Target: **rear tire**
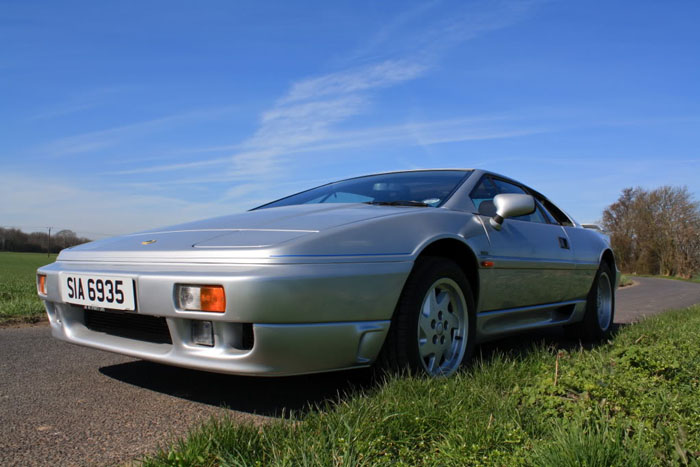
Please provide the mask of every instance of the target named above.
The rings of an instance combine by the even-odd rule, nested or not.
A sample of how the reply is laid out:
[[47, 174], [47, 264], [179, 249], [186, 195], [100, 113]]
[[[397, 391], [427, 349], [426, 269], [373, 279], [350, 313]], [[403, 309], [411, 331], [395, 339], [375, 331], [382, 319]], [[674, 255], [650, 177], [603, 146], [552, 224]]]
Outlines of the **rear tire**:
[[433, 377], [450, 375], [460, 368], [463, 361], [468, 361], [474, 348], [475, 332], [475, 308], [472, 292], [465, 274], [455, 262], [448, 259], [435, 257], [425, 257], [418, 260], [404, 287], [395, 312], [390, 330], [377, 362], [380, 368], [386, 370], [407, 370], [413, 374], [424, 375]]
[[614, 276], [608, 264], [602, 263], [597, 272], [592, 286], [587, 297], [586, 308], [583, 321], [565, 327], [567, 335], [587, 341], [598, 341], [609, 337], [613, 328], [615, 305]]

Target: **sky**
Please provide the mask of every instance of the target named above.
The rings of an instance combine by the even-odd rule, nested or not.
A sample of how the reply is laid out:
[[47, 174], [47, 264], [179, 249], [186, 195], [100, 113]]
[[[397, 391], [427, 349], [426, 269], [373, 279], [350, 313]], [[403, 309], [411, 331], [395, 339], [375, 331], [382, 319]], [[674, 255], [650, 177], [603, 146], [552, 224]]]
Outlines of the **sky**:
[[0, 225], [29, 231], [70, 229], [92, 239], [242, 211], [292, 193], [338, 179], [384, 171], [425, 168], [483, 168], [510, 176], [541, 191], [580, 222], [595, 222], [625, 187], [687, 186], [696, 200], [700, 197], [700, 2], [694, 1], [388, 1], [85, 1], [0, 1], [0, 203]]

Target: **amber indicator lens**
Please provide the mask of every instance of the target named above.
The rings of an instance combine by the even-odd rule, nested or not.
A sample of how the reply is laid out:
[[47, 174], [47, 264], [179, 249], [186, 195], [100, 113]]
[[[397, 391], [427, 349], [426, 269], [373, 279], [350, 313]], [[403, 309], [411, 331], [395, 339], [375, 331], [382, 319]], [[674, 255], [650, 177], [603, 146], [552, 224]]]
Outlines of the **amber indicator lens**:
[[222, 286], [203, 286], [200, 291], [201, 311], [220, 312], [225, 312], [226, 304], [224, 290]]
[[41, 275], [41, 274], [36, 277], [38, 278], [37, 285], [38, 289], [38, 293], [42, 295], [47, 295], [46, 288], [46, 275]]
[[203, 311], [223, 313], [226, 308], [225, 292], [223, 287], [219, 285], [206, 285], [202, 286], [196, 285], [178, 285], [176, 294], [179, 308], [188, 311]]

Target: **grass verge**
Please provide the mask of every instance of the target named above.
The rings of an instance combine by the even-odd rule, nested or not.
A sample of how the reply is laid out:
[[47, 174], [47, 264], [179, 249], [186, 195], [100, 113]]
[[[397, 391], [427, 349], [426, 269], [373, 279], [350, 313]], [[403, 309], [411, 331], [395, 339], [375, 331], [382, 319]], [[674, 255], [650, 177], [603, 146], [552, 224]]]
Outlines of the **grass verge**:
[[700, 283], [700, 276], [695, 276], [691, 278], [684, 278], [676, 276], [655, 275], [635, 274], [623, 274], [621, 280], [622, 281], [626, 280], [631, 281], [635, 277], [657, 278], [675, 280], [687, 282], [691, 282]]
[[630, 275], [624, 274], [622, 274], [620, 280], [619, 287], [626, 287], [632, 285], [634, 282]]
[[45, 318], [45, 311], [43, 305], [36, 292], [36, 269], [55, 260], [56, 254], [48, 258], [46, 254], [32, 253], [0, 252], [0, 325], [16, 323], [28, 323], [37, 322]]
[[145, 466], [178, 465], [469, 465], [598, 466], [621, 465], [698, 465], [700, 458], [700, 306], [669, 312], [622, 329], [612, 341], [591, 349], [560, 350], [535, 344], [529, 352], [498, 354], [476, 360], [472, 367], [448, 379], [393, 378], [367, 391], [341, 397], [339, 401], [311, 411], [296, 420], [282, 420], [259, 426], [238, 423], [228, 419], [213, 419], [167, 449], [142, 460]]

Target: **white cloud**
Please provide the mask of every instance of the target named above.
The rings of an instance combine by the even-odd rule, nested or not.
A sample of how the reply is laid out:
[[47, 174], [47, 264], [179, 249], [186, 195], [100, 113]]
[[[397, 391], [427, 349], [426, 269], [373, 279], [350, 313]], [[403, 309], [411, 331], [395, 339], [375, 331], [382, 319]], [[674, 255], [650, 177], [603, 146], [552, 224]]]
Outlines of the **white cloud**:
[[382, 27], [365, 43], [345, 57], [345, 63], [375, 61], [405, 57], [417, 61], [428, 67], [437, 62], [449, 48], [488, 32], [506, 27], [521, 20], [543, 1], [539, 0], [520, 0], [448, 1], [425, 1], [401, 13]]
[[[262, 198], [267, 187], [279, 187], [281, 182], [303, 179], [305, 175], [299, 169], [301, 156], [321, 151], [385, 144], [422, 146], [488, 138], [507, 138], [547, 130], [523, 125], [514, 119], [489, 116], [391, 124], [380, 127], [357, 128], [358, 118], [372, 110], [377, 92], [425, 77], [448, 48], [485, 32], [504, 27], [519, 19], [526, 8], [523, 3], [483, 2], [447, 6], [431, 19], [433, 3], [406, 11], [385, 27], [363, 48], [358, 49], [333, 71], [301, 79], [290, 84], [288, 90], [260, 115], [258, 128], [247, 138], [234, 145], [194, 150], [192, 159], [156, 166], [131, 168], [111, 173], [135, 176], [122, 178], [121, 189], [113, 182], [96, 191], [66, 182], [25, 177], [19, 174], [0, 188], [0, 197], [14, 202], [0, 208], [3, 222], [21, 224], [31, 220], [88, 232], [98, 223], [101, 230], [116, 234], [249, 208], [249, 204], [237, 206], [234, 200]], [[195, 121], [223, 116], [230, 108], [182, 113], [63, 138], [40, 149], [54, 157], [95, 153], [108, 148], [118, 148], [122, 143]], [[123, 189], [125, 185], [148, 187], [149, 174], [163, 172], [183, 173], [180, 178], [150, 175], [154, 186], [149, 192], [159, 192], [163, 185], [189, 184], [193, 187], [212, 181], [235, 183], [219, 201], [203, 203], [183, 201], [187, 196], [174, 192], [171, 196], [137, 195]], [[230, 148], [235, 152], [229, 156], [203, 157], [209, 153]]]
[[231, 106], [221, 108], [189, 111], [111, 128], [89, 132], [57, 139], [40, 148], [41, 152], [51, 157], [73, 155], [86, 153], [114, 146], [128, 140], [153, 133], [163, 129], [170, 128], [195, 120], [200, 120], [217, 117], [231, 111]]
[[83, 92], [79, 95], [75, 95], [62, 102], [56, 103], [37, 112], [29, 117], [28, 120], [35, 120], [52, 119], [88, 110], [97, 107], [105, 102], [110, 96], [125, 90], [126, 86], [112, 86], [99, 88]]
[[315, 100], [323, 97], [343, 95], [390, 86], [399, 83], [416, 78], [423, 74], [427, 69], [425, 65], [407, 60], [388, 60], [383, 62], [307, 79], [293, 84], [288, 94], [281, 100], [282, 104], [304, 100]]
[[[253, 136], [242, 144], [244, 152], [232, 156], [231, 174], [240, 174], [242, 170], [253, 176], [270, 180], [279, 174], [282, 165], [292, 152], [298, 154], [313, 150], [314, 145], [345, 147], [359, 143], [355, 140], [344, 139], [339, 125], [371, 107], [373, 92], [419, 78], [429, 71], [433, 63], [446, 48], [484, 32], [504, 27], [519, 19], [529, 8], [529, 3], [489, 2], [480, 4], [458, 5], [454, 8], [445, 8], [445, 16], [434, 21], [427, 27], [416, 27], [412, 20], [426, 21], [420, 14], [430, 7], [417, 7], [402, 14], [379, 34], [362, 54], [354, 53], [352, 62], [366, 62], [361, 65], [350, 65], [341, 70], [300, 80], [291, 85], [288, 92], [278, 100], [272, 108], [262, 114], [260, 126]], [[476, 132], [469, 134], [462, 132], [459, 138], [452, 131], [449, 135], [425, 137], [420, 145], [481, 138]], [[403, 47], [394, 57], [378, 59], [374, 58], [375, 47], [383, 47], [397, 40]], [[487, 138], [506, 134], [501, 131], [488, 130]]]
[[[224, 175], [214, 173], [206, 178], [192, 177], [164, 182], [171, 184], [191, 184], [200, 183], [204, 180], [222, 180], [232, 181], [245, 180], [263, 173], [269, 174], [280, 172], [279, 163], [282, 157], [293, 159], [297, 155], [353, 148], [387, 145], [402, 146], [424, 146], [449, 143], [490, 139], [503, 139], [554, 131], [561, 127], [525, 124], [519, 114], [511, 115], [490, 115], [422, 122], [412, 122], [401, 124], [350, 130], [324, 128], [322, 137], [318, 133], [293, 135], [274, 146], [268, 143], [270, 147], [238, 153], [232, 156], [180, 164], [169, 164], [138, 169], [110, 172], [115, 175], [161, 172], [169, 172], [216, 167], [229, 167], [233, 163], [235, 168]], [[263, 148], [267, 145], [260, 143]]]

